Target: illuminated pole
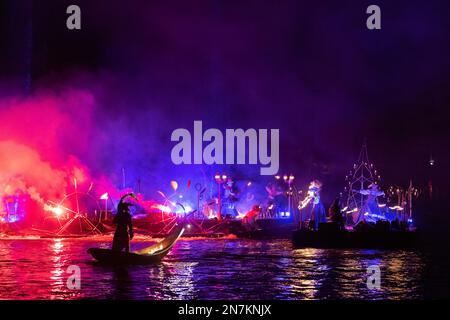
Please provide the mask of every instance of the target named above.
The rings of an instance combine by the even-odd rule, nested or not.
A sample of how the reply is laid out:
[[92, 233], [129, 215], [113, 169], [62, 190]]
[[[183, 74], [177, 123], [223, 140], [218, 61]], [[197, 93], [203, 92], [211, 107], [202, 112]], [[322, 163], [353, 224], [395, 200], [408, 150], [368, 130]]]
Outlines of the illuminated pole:
[[411, 221], [412, 223], [412, 201], [413, 197], [417, 197], [418, 195], [418, 189], [415, 188], [412, 183], [412, 179], [410, 179], [410, 184], [408, 188], [408, 192], [407, 194], [408, 198], [409, 210], [409, 218]]
[[[107, 219], [108, 206], [107, 203], [109, 197], [108, 193], [104, 193], [100, 198], [101, 200], [105, 200], [105, 219]], [[101, 220], [101, 211], [100, 214], [99, 223]]]
[[125, 168], [122, 168], [122, 189], [125, 189], [125, 183], [126, 185], [125, 178]]
[[221, 218], [221, 209], [222, 205], [221, 192], [221, 186], [222, 182], [226, 181], [227, 177], [224, 173], [221, 177], [219, 174], [215, 174], [215, 179], [218, 184], [218, 206], [217, 217], [220, 222]]
[[412, 194], [413, 188], [412, 183], [412, 179], [410, 179], [410, 183], [408, 192], [409, 208], [409, 219], [412, 219]]
[[217, 217], [220, 222], [221, 218], [221, 178], [219, 174], [216, 174], [215, 177], [216, 181], [218, 184], [218, 206]]
[[283, 178], [283, 180], [287, 183], [288, 187], [288, 210], [290, 216], [291, 214], [291, 197], [292, 195], [291, 184], [295, 178], [293, 175], [284, 175]]
[[78, 179], [74, 178], [74, 182], [75, 194], [76, 201], [77, 211], [78, 215], [80, 213], [79, 206], [78, 197], [77, 184], [77, 180]]

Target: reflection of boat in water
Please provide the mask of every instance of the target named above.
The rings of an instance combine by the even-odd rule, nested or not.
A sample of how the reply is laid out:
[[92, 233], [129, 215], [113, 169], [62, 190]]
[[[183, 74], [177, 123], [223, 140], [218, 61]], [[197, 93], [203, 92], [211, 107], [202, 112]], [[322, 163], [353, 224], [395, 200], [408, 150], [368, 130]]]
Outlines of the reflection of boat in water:
[[87, 252], [93, 256], [97, 261], [101, 263], [114, 265], [135, 264], [151, 264], [160, 262], [169, 252], [184, 231], [184, 222], [177, 224], [169, 235], [163, 240], [149, 247], [133, 252], [119, 252], [108, 249], [94, 248], [90, 248]]
[[390, 249], [409, 248], [414, 247], [417, 243], [419, 233], [415, 230], [393, 230], [378, 228], [374, 228], [373, 230], [359, 231], [340, 230], [329, 224], [319, 227], [319, 231], [313, 231], [306, 229], [299, 229], [293, 232], [292, 236], [292, 240], [294, 247], [299, 248], [357, 248], [380, 249]]

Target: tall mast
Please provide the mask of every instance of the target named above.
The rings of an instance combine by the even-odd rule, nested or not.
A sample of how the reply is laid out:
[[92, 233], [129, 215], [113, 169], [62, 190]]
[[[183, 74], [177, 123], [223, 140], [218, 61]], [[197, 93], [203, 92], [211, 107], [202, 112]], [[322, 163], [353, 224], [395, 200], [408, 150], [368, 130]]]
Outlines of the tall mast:
[[366, 196], [361, 195], [358, 191], [366, 189], [372, 184], [377, 184], [381, 178], [374, 166], [369, 160], [366, 140], [364, 140], [357, 162], [353, 166], [353, 168], [346, 177], [347, 184], [345, 188], [345, 192], [347, 196], [346, 202], [347, 212], [351, 212], [354, 214], [361, 214], [360, 209], [363, 207], [366, 200]]

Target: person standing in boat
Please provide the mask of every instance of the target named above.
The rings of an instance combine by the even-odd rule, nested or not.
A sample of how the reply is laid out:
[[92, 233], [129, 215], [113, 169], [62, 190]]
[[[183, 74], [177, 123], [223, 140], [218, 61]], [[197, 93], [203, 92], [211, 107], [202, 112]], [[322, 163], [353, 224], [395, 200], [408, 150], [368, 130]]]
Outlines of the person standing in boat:
[[112, 222], [117, 225], [113, 240], [112, 249], [114, 251], [122, 251], [129, 252], [130, 248], [129, 242], [134, 236], [132, 225], [132, 218], [129, 207], [133, 204], [123, 202], [124, 198], [129, 195], [125, 195], [120, 201], [118, 205], [117, 213]]

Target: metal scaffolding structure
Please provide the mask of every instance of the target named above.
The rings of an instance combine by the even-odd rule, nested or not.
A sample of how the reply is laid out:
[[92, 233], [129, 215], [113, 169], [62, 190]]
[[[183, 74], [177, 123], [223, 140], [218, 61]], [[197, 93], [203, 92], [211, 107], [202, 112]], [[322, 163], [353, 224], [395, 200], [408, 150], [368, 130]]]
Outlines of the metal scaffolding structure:
[[357, 162], [353, 166], [353, 168], [346, 177], [347, 184], [344, 191], [346, 198], [344, 202], [346, 206], [344, 211], [348, 214], [352, 214], [352, 221], [358, 221], [359, 215], [363, 213], [360, 210], [366, 202], [367, 197], [358, 191], [368, 189], [371, 184], [378, 184], [381, 178], [377, 171], [372, 163], [370, 163], [367, 148], [367, 143], [364, 141]]

